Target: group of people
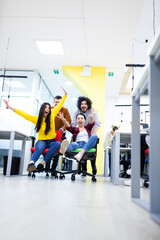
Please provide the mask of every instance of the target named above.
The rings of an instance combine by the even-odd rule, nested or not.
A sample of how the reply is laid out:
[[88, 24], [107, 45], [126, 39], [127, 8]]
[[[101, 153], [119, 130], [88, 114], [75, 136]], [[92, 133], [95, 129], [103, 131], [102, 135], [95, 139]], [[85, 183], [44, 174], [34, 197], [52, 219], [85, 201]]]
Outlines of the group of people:
[[[96, 111], [92, 107], [92, 101], [88, 98], [83, 96], [78, 98], [77, 104], [77, 108], [72, 119], [67, 108], [63, 107], [65, 101], [67, 96], [66, 90], [62, 88], [64, 92], [64, 96], [62, 97], [58, 95], [54, 97], [53, 107], [47, 102], [45, 102], [41, 105], [38, 116], [31, 115], [27, 113], [16, 108], [10, 106], [7, 100], [3, 99], [7, 109], [9, 109], [31, 122], [35, 125], [35, 129], [38, 134], [38, 139], [35, 145], [35, 151], [32, 155], [29, 163], [27, 169], [28, 172], [31, 172], [36, 169], [39, 171], [43, 170], [44, 166], [48, 161], [54, 157], [54, 160], [52, 165], [52, 169], [56, 169], [58, 161], [58, 155], [55, 155], [60, 148], [60, 153], [64, 154], [66, 151], [69, 152], [78, 148], [82, 148], [82, 151], [75, 155], [75, 160], [80, 161], [86, 151], [95, 146], [98, 138], [96, 133], [100, 126], [100, 122], [97, 115]], [[56, 130], [63, 132], [67, 130], [73, 134], [73, 142], [69, 144], [68, 140], [66, 139], [61, 142], [55, 140], [56, 134]], [[35, 164], [40, 156], [46, 148], [49, 148], [42, 161], [36, 167]], [[83, 163], [82, 167], [86, 172], [86, 164]], [[93, 171], [95, 175], [96, 173], [95, 165]]]

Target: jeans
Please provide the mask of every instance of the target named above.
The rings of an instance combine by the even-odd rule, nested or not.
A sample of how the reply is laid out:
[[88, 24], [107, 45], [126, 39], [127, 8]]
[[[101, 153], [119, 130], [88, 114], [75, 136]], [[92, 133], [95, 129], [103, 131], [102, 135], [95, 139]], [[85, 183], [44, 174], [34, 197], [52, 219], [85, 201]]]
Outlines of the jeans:
[[49, 149], [45, 155], [44, 157], [44, 161], [46, 162], [50, 160], [56, 153], [60, 147], [61, 143], [59, 141], [55, 141], [55, 139], [50, 139], [52, 140], [38, 140], [36, 143], [35, 147], [35, 151], [32, 156], [31, 159], [31, 161], [34, 161], [34, 163], [38, 160], [40, 156], [46, 148], [50, 148]]
[[76, 149], [78, 148], [82, 148], [86, 150], [87, 151], [93, 147], [94, 147], [97, 142], [98, 137], [96, 136], [98, 135], [93, 134], [95, 135], [92, 135], [89, 139], [87, 143], [84, 141], [77, 142], [73, 142], [69, 144], [67, 149], [66, 152], [71, 152], [71, 151]]
[[109, 163], [109, 176], [111, 173], [111, 153], [109, 151], [108, 155]]

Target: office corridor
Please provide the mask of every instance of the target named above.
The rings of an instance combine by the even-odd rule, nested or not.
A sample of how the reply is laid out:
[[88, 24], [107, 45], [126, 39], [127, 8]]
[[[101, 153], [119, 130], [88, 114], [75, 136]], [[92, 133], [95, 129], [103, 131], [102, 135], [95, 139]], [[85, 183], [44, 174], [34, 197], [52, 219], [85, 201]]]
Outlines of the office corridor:
[[[110, 182], [109, 178], [98, 177], [96, 183], [93, 183], [90, 178], [82, 179], [79, 175], [73, 183], [68, 175], [65, 180], [48, 178], [47, 180], [44, 175], [39, 175], [34, 179], [26, 177], [28, 176], [18, 177], [6, 177], [0, 176], [0, 201], [1, 205], [0, 216], [0, 239], [4, 240], [51, 239], [70, 239], [103, 240], [110, 239], [114, 240], [119, 239], [127, 240], [144, 239], [160, 239], [160, 226], [154, 222], [146, 211], [132, 202], [130, 198], [130, 187], [124, 186], [122, 178], [119, 186], [115, 186]], [[142, 189], [142, 195], [147, 201], [148, 189]]]

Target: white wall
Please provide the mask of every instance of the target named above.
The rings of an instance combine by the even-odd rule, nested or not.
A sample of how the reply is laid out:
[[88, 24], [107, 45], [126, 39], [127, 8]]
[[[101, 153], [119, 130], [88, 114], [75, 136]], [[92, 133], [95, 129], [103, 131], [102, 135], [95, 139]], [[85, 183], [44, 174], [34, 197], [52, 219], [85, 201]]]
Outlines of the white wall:
[[130, 131], [131, 113], [131, 107], [125, 107], [115, 106], [118, 105], [130, 105], [131, 103], [131, 97], [128, 95], [123, 95], [116, 98], [112, 97], [108, 97], [106, 98], [105, 113], [105, 122], [104, 127], [105, 125], [105, 134], [109, 131], [111, 130], [111, 126], [113, 125], [117, 125], [121, 131]]
[[[146, 64], [148, 58], [147, 54], [147, 50], [153, 40], [154, 36], [154, 27], [155, 29], [155, 35], [160, 29], [160, 0], [154, 0], [155, 9], [153, 6], [153, 1], [149, 0], [145, 0], [138, 26], [136, 33], [131, 46], [131, 54], [134, 58], [134, 64]], [[110, 91], [107, 92], [105, 102], [105, 118], [104, 122], [105, 130], [104, 134], [111, 130], [111, 125], [115, 125], [119, 126], [121, 131], [127, 131], [131, 130], [131, 107], [117, 107], [114, 105], [127, 105], [131, 104], [131, 96], [127, 95], [118, 95], [114, 97], [109, 93]], [[134, 68], [134, 89], [139, 81], [144, 68]], [[146, 120], [145, 112], [149, 110], [149, 106], [145, 106], [140, 108], [140, 122], [145, 122]], [[141, 98], [141, 104], [149, 104], [148, 97], [144, 96], [146, 97]], [[109, 82], [110, 81], [106, 80], [106, 89], [110, 89]], [[132, 79], [130, 75], [130, 81], [127, 85], [127, 87], [132, 86]], [[146, 121], [149, 121], [148, 117]], [[155, 18], [153, 17], [155, 13]], [[116, 84], [116, 82], [113, 83]]]

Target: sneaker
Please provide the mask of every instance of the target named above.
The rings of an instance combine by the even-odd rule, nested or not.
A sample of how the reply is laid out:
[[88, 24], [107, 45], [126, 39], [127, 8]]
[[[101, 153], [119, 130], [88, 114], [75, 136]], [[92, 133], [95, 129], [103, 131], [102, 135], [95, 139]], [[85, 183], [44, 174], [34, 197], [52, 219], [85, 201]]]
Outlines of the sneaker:
[[128, 175], [131, 175], [131, 168], [126, 171]]
[[41, 163], [37, 165], [37, 169], [39, 172], [43, 171], [44, 168], [43, 163], [42, 165]]
[[[130, 180], [126, 180], [124, 181], [124, 185], [129, 186], [131, 186], [131, 178]], [[140, 179], [140, 187], [143, 187], [143, 181], [144, 180]]]
[[131, 175], [130, 175], [126, 173], [124, 176], [124, 178], [131, 178]]
[[81, 152], [80, 152], [73, 157], [79, 162], [83, 156]]
[[30, 172], [34, 171], [36, 168], [34, 164], [33, 163], [29, 163], [31, 164], [28, 164], [27, 171]]
[[66, 150], [67, 150], [68, 146], [69, 143], [67, 139], [64, 139], [61, 144], [60, 151], [61, 154], [65, 154]]
[[124, 178], [124, 177], [126, 174], [126, 172], [121, 172], [119, 175], [120, 178]]

